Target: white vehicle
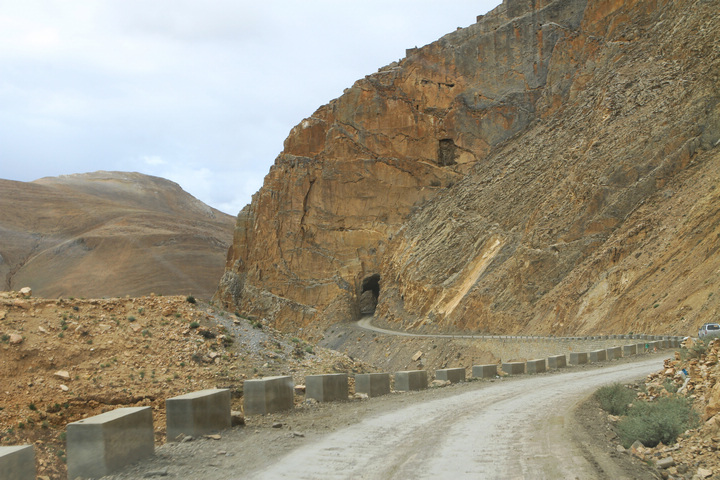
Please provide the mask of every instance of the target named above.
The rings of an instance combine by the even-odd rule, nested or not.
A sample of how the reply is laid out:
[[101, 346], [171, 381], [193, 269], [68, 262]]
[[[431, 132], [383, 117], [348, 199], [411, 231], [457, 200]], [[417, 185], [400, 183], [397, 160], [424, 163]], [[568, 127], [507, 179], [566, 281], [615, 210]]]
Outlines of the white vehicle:
[[716, 323], [705, 323], [699, 330], [698, 334], [699, 338], [703, 338], [709, 336], [720, 336], [720, 324]]

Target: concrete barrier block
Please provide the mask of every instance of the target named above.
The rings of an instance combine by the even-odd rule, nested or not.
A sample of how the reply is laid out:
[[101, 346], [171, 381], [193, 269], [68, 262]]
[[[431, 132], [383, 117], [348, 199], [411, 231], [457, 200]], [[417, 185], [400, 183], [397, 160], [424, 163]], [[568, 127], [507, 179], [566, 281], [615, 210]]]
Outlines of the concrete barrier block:
[[637, 347], [636, 343], [631, 345], [626, 345], [622, 347], [623, 351], [623, 356], [626, 357], [634, 355], [637, 355]]
[[435, 378], [438, 380], [448, 381], [454, 383], [464, 382], [466, 378], [465, 368], [452, 368], [446, 369], [436, 370], [435, 374]]
[[207, 389], [171, 398], [166, 400], [166, 434], [168, 441], [174, 441], [180, 434], [195, 436], [230, 428], [231, 424], [231, 393], [229, 389]]
[[607, 360], [607, 351], [604, 349], [599, 349], [601, 350], [597, 350], [589, 352], [589, 362], [592, 363], [596, 362], [605, 361]]
[[396, 391], [409, 391], [426, 389], [428, 385], [427, 370], [414, 370], [412, 371], [404, 371], [396, 372], [394, 378]]
[[571, 353], [570, 354], [569, 363], [572, 365], [576, 365], [587, 364], [588, 362], [588, 353], [586, 352], [573, 352]]
[[21, 446], [4, 446], [0, 447], [0, 479], [25, 480], [35, 480], [36, 476], [34, 445], [23, 445]]
[[565, 355], [558, 355], [554, 356], [547, 357], [547, 362], [548, 368], [552, 369], [565, 368], [567, 365], [567, 359]]
[[502, 364], [502, 369], [506, 374], [511, 375], [521, 374], [525, 373], [525, 362], [507, 362]]
[[621, 345], [616, 347], [611, 347], [606, 349], [606, 354], [607, 360], [611, 360], [621, 358], [622, 356], [622, 349]]
[[472, 376], [475, 378], [493, 378], [497, 376], [497, 365], [494, 364], [490, 365], [476, 365], [472, 367]]
[[345, 373], [338, 373], [336, 374], [310, 375], [305, 378], [306, 390], [306, 398], [313, 398], [319, 402], [346, 401], [348, 398], [348, 375]]
[[666, 339], [660, 340], [661, 348], [665, 349], [670, 348], [670, 341]]
[[244, 412], [247, 415], [260, 414], [266, 414], [283, 410], [292, 409], [294, 405], [294, 383], [292, 377], [288, 376], [276, 376], [259, 379], [245, 380], [243, 388], [243, 398]]
[[359, 374], [355, 375], [355, 392], [367, 394], [370, 397], [375, 397], [388, 394], [390, 393], [390, 373], [368, 373], [366, 374]]
[[66, 428], [68, 478], [87, 477], [96, 478], [104, 476], [126, 465], [154, 454], [154, 433], [151, 407], [121, 408], [99, 415], [70, 423]]
[[534, 360], [528, 360], [526, 363], [526, 372], [529, 374], [534, 374], [541, 373], [546, 371], [546, 359], [536, 359]]

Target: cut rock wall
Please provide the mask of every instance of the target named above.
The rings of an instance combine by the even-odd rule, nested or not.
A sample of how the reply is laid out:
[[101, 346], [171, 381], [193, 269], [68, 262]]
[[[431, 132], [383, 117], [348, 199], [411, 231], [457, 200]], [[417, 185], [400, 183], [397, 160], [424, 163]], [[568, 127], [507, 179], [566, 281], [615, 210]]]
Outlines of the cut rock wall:
[[361, 80], [293, 129], [259, 193], [238, 216], [234, 239], [216, 298], [246, 313], [269, 318], [281, 329], [316, 328], [358, 317], [365, 279], [380, 275], [376, 316], [390, 326], [410, 329], [552, 334], [655, 332], [684, 333], [717, 314], [720, 297], [710, 295], [720, 284], [718, 191], [720, 122], [718, 25], [714, 1], [618, 0], [589, 1], [558, 0], [545, 2], [506, 1], [475, 24], [452, 33]]
[[216, 295], [226, 305], [273, 319], [280, 328], [292, 329], [298, 326], [358, 318], [362, 280], [380, 271], [388, 243], [415, 209], [465, 176], [495, 148], [529, 126], [537, 117], [535, 106], [547, 82], [555, 45], [578, 29], [586, 2], [563, 0], [535, 6], [529, 2], [507, 2], [475, 24], [452, 33], [423, 48], [410, 50], [410, 56], [356, 82], [339, 98], [322, 107], [290, 132], [283, 149], [252, 202], [238, 216], [233, 245], [229, 250], [225, 272]]

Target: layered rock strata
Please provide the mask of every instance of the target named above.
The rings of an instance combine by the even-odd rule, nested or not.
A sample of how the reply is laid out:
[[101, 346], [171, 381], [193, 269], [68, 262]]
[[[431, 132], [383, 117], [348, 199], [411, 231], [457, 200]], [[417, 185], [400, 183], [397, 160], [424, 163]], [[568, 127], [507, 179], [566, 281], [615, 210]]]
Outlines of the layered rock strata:
[[[699, 299], [717, 259], [713, 245], [717, 213], [713, 213], [720, 120], [718, 105], [718, 30], [713, 1], [682, 2], [620, 0], [591, 2], [559, 0], [552, 2], [507, 1], [471, 25], [422, 48], [409, 50], [407, 57], [361, 80], [292, 130], [263, 187], [239, 215], [224, 274], [216, 296], [228, 305], [273, 319], [280, 328], [293, 329], [355, 318], [377, 302], [377, 317], [407, 327], [515, 332], [530, 329], [540, 332], [587, 332], [604, 329], [652, 330], [657, 315], [691, 324], [716, 308]], [[658, 275], [671, 285], [685, 281], [678, 299], [656, 290]], [[690, 265], [681, 276], [668, 262]], [[678, 316], [678, 304], [697, 313]], [[692, 204], [708, 206], [689, 211]]]
[[712, 295], [720, 284], [720, 216], [718, 208], [720, 118], [719, 93], [720, 52], [717, 41], [720, 23], [712, 19], [713, 2], [640, 2], [590, 3], [577, 34], [556, 45], [547, 88], [537, 104], [539, 120], [520, 135], [495, 150], [450, 192], [434, 199], [407, 222], [389, 250], [381, 274], [385, 282], [379, 310], [384, 318], [409, 327], [559, 334], [587, 332], [671, 331], [686, 335], [717, 316], [720, 300]]

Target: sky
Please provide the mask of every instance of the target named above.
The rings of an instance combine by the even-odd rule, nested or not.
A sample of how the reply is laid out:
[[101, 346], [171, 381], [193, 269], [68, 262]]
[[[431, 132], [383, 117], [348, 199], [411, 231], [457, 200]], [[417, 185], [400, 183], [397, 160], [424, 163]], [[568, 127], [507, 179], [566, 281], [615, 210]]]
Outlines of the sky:
[[292, 127], [350, 87], [357, 80], [405, 56], [405, 49], [424, 46], [457, 29], [475, 23], [477, 16], [494, 8], [501, 0], [412, 0], [345, 2], [337, 0], [282, 1], [203, 0], [0, 0], [0, 178], [27, 182], [43, 177], [103, 170], [134, 171], [167, 178], [207, 204], [235, 216], [260, 187]]

